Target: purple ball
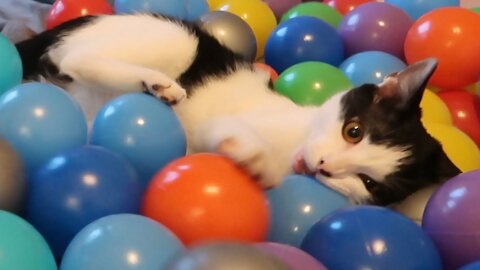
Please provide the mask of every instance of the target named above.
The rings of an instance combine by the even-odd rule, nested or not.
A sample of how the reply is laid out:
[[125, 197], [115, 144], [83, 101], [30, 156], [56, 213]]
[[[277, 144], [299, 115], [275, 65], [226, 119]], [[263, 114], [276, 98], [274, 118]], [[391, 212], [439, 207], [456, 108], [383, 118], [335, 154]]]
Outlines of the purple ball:
[[431, 196], [424, 211], [422, 228], [433, 240], [438, 249], [443, 261], [446, 270], [452, 269], [456, 269], [469, 263], [480, 260], [480, 206], [480, 198], [479, 194], [480, 186], [480, 170], [475, 170], [458, 175], [445, 183]]
[[264, 242], [255, 244], [256, 247], [262, 250], [275, 256], [283, 262], [287, 264], [293, 270], [328, 270], [325, 266], [313, 257], [307, 253], [302, 250], [295, 247], [289, 245], [271, 242]]
[[350, 56], [357, 53], [365, 51], [382, 51], [393, 55], [404, 60], [404, 41], [407, 33], [413, 22], [412, 18], [403, 10], [390, 4], [378, 2], [372, 2], [363, 4], [359, 6], [345, 16], [338, 27], [338, 31], [344, 43], [346, 55]]
[[270, 7], [274, 13], [278, 20], [282, 15], [290, 9], [296, 5], [302, 3], [302, 0], [264, 0]]

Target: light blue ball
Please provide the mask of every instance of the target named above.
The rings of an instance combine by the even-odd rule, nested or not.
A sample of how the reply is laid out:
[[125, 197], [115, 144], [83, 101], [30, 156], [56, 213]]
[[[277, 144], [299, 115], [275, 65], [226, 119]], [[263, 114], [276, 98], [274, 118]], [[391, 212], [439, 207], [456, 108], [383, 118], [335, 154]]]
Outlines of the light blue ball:
[[480, 261], [476, 261], [472, 263], [471, 263], [461, 267], [461, 268], [457, 269], [460, 270], [480, 270]]
[[102, 108], [95, 117], [91, 133], [91, 143], [102, 146], [120, 154], [130, 161], [139, 174], [143, 186], [146, 187], [154, 174], [162, 168], [168, 163], [186, 154], [186, 137], [182, 126], [174, 111], [167, 105], [154, 97], [141, 93], [129, 93], [113, 99]]
[[453, 6], [460, 6], [460, 0], [385, 0], [385, 4], [386, 3], [396, 6], [402, 9], [414, 20], [416, 20], [423, 15], [431, 11], [442, 7]]
[[125, 13], [146, 12], [160, 13], [161, 14], [188, 20], [193, 21], [199, 18], [204, 13], [209, 11], [208, 3], [204, 0], [115, 0], [114, 4], [115, 12], [119, 14]]
[[367, 51], [352, 55], [343, 62], [338, 68], [352, 81], [355, 87], [367, 83], [377, 84], [382, 82], [385, 76], [390, 75], [391, 73], [403, 70], [407, 66], [404, 62], [395, 56], [381, 51]]
[[0, 95], [11, 88], [21, 83], [23, 70], [20, 55], [15, 47], [4, 35], [0, 33]]
[[67, 149], [85, 144], [87, 140], [87, 125], [85, 117], [78, 103], [67, 93], [62, 89], [50, 84], [34, 82], [19, 85], [9, 90], [0, 97], [0, 133], [15, 149], [20, 155], [28, 171], [34, 170], [55, 155]]
[[286, 177], [281, 185], [267, 192], [271, 210], [271, 223], [268, 238], [269, 241], [288, 244], [299, 248], [304, 237], [312, 225], [326, 215], [336, 210], [351, 205], [346, 197], [327, 187], [316, 180], [306, 176], [300, 175], [291, 175]]
[[98, 219], [87, 226], [77, 234], [68, 247], [66, 251], [60, 267], [61, 270], [107, 269], [124, 270], [162, 270], [172, 258], [184, 250], [183, 246], [176, 236], [161, 224], [143, 216], [131, 214], [117, 214]]

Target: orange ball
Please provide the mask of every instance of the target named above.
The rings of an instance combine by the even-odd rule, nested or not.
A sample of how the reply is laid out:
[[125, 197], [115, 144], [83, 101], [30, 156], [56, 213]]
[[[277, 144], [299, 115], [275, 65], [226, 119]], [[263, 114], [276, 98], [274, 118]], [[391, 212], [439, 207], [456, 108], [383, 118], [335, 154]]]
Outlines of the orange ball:
[[256, 67], [265, 71], [270, 74], [270, 78], [273, 82], [277, 79], [279, 75], [276, 70], [271, 67], [271, 66], [261, 62], [256, 62], [254, 63], [255, 67]]
[[203, 153], [188, 155], [172, 162], [155, 175], [147, 189], [144, 197], [142, 213], [166, 226], [182, 240], [185, 245], [190, 245], [212, 240], [226, 240], [250, 242], [264, 241], [269, 227], [269, 209], [267, 196], [248, 174], [238, 167], [229, 159], [220, 155]]
[[51, 29], [69, 20], [88, 15], [109, 14], [114, 14], [114, 10], [111, 4], [106, 0], [56, 0], [51, 7], [47, 16], [46, 23], [46, 29]]
[[429, 57], [434, 57], [438, 59], [439, 64], [437, 69], [430, 80], [430, 84], [443, 89], [461, 89], [477, 81], [480, 76], [480, 16], [471, 10], [459, 7], [444, 7], [428, 12], [418, 19], [411, 27], [406, 37], [404, 49], [406, 59], [409, 64], [422, 60]]

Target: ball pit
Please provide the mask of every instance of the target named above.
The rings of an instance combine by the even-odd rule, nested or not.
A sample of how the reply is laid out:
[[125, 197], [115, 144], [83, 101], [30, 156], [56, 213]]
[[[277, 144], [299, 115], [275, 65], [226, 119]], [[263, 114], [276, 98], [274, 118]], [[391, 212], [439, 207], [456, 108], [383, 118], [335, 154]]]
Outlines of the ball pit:
[[[281, 48], [278, 58], [290, 62], [280, 69], [262, 52], [277, 29], [275, 17], [282, 22], [292, 23], [292, 16], [315, 15], [312, 7], [328, 5], [336, 10], [328, 9], [329, 15], [317, 14], [317, 19], [329, 21], [334, 29], [340, 13], [345, 18], [337, 33], [345, 34], [340, 44], [332, 47], [329, 56], [336, 50], [352, 49], [347, 40], [354, 37], [353, 28], [346, 28], [347, 23], [369, 5], [378, 7], [349, 26], [359, 26], [362, 19], [377, 23], [356, 29], [362, 38], [355, 43], [361, 53], [376, 49], [409, 63], [431, 56], [440, 59], [440, 65], [422, 99], [423, 121], [427, 128], [445, 147], [447, 154], [464, 173], [444, 184], [419, 191], [393, 209], [420, 224], [424, 220], [423, 230], [431, 237], [446, 265], [446, 269], [474, 270], [479, 269], [479, 261], [475, 205], [480, 155], [478, 151], [478, 109], [476, 105], [480, 82], [478, 18], [480, 8], [469, 2], [468, 9], [448, 6], [458, 6], [458, 0], [387, 0], [383, 1], [367, 0], [330, 0], [302, 4], [301, 0], [184, 0], [180, 1], [154, 0], [119, 0], [83, 1], [57, 0], [46, 24], [50, 28], [66, 19], [88, 14], [132, 12], [136, 10], [165, 12], [192, 21], [202, 20], [202, 16], [221, 12], [243, 21], [242, 31], [235, 27], [226, 29], [227, 39], [250, 59], [258, 61], [255, 66], [268, 72], [278, 91], [289, 88], [291, 98], [304, 105], [320, 104], [332, 94], [367, 81], [353, 78], [340, 64], [355, 55], [347, 51], [336, 64], [327, 67], [326, 60], [321, 59], [324, 69], [308, 67], [306, 60], [288, 55], [288, 51], [300, 51], [306, 48], [292, 43], [286, 45], [273, 38], [270, 46]], [[60, 266], [62, 270], [95, 268], [110, 269], [131, 269], [135, 266], [147, 270], [179, 270], [182, 262], [191, 262], [189, 270], [196, 270], [202, 267], [196, 256], [207, 256], [211, 267], [244, 267], [247, 259], [252, 262], [248, 269], [282, 269], [289, 266], [293, 269], [324, 269], [320, 260], [338, 259], [342, 263], [353, 263], [362, 257], [374, 267], [384, 268], [381, 263], [389, 264], [388, 269], [407, 269], [406, 263], [423, 263], [429, 258], [430, 265], [423, 264], [421, 269], [438, 269], [438, 260], [424, 234], [393, 214], [377, 215], [361, 229], [357, 226], [349, 232], [347, 252], [332, 252], [328, 259], [318, 256], [318, 260], [295, 247], [280, 242], [289, 242], [279, 238], [267, 244], [265, 236], [299, 217], [293, 217], [295, 199], [311, 199], [310, 214], [314, 205], [326, 206], [334, 204], [336, 196], [310, 180], [315, 187], [307, 185], [296, 175], [297, 179], [266, 193], [254, 188], [259, 205], [252, 206], [238, 186], [228, 186], [236, 204], [227, 205], [226, 200], [210, 204], [211, 208], [223, 211], [214, 226], [188, 223], [182, 215], [181, 204], [174, 200], [200, 198], [201, 185], [182, 184], [182, 190], [168, 194], [169, 203], [162, 211], [186, 233], [199, 233], [200, 229], [212, 234], [207, 237], [217, 239], [219, 232], [238, 229], [238, 220], [231, 216], [243, 211], [260, 214], [255, 218], [241, 220], [257, 236], [246, 239], [230, 250], [222, 243], [209, 250], [196, 242], [188, 247], [191, 252], [183, 253], [182, 233], [173, 232], [164, 225], [140, 215], [114, 215], [96, 219], [79, 232], [69, 246]], [[0, 168], [13, 169], [14, 175], [29, 174], [31, 182], [49, 163], [51, 172], [62, 166], [61, 158], [47, 163], [52, 157], [66, 156], [67, 149], [85, 144], [87, 131], [84, 118], [76, 103], [61, 90], [54, 93], [50, 86], [21, 84], [22, 69], [17, 52], [10, 42], [0, 33], [0, 93], [17, 92], [0, 97], [0, 134], [10, 146], [5, 148], [0, 139]], [[139, 171], [146, 166], [149, 171], [141, 182], [142, 190], [160, 168], [185, 154], [184, 133], [174, 121], [168, 128], [157, 126], [156, 131], [135, 132], [138, 126], [128, 125], [127, 115], [140, 111], [139, 104], [125, 109], [114, 107], [116, 120], [108, 119], [104, 111], [98, 115], [96, 129], [91, 131], [96, 141], [108, 146], [112, 138], [125, 138], [127, 132], [136, 133], [135, 142], [149, 142], [150, 149], [142, 148], [163, 156], [150, 156], [144, 152], [137, 152], [137, 161], [129, 157], [126, 145], [121, 154]], [[63, 236], [57, 226], [76, 220], [68, 214], [57, 214], [58, 221], [43, 235], [23, 219], [0, 210], [0, 269], [57, 269], [52, 251], [46, 242], [53, 234]], [[365, 245], [355, 246], [355, 236], [368, 230], [389, 236], [394, 235], [388, 230], [394, 230], [398, 237], [390, 242], [384, 261], [376, 264], [364, 253]], [[23, 200], [21, 176], [13, 176], [4, 181], [1, 173], [5, 171], [0, 172], [0, 208], [20, 212]], [[38, 201], [38, 214], [47, 221], [56, 210], [46, 207], [47, 203], [58, 198], [59, 186], [56, 191], [44, 192], [40, 199], [27, 192], [27, 202]], [[299, 33], [312, 27], [303, 24], [289, 29], [299, 42], [314, 44], [312, 52], [319, 54], [327, 36], [324, 32], [310, 41]], [[339, 203], [334, 207], [327, 207], [321, 217], [311, 218], [301, 231], [305, 234], [318, 221], [317, 225], [338, 214], [331, 212], [344, 205]], [[142, 136], [153, 137], [166, 130], [177, 132], [176, 139], [162, 139], [157, 146]], [[98, 195], [99, 206], [92, 206], [95, 211], [101, 211], [107, 199], [113, 199], [114, 192], [104, 191], [98, 194], [84, 193], [89, 196]], [[163, 124], [174, 119], [172, 112], [160, 103], [162, 117], [148, 118], [148, 123], [158, 120]], [[215, 162], [202, 163], [204, 179], [218, 174]], [[44, 122], [36, 122], [40, 118], [25, 114], [41, 103], [46, 105], [44, 113], [37, 109], [36, 115], [43, 115]], [[359, 59], [357, 64], [372, 67], [381, 63], [377, 57]], [[334, 236], [313, 242], [324, 243], [331, 240], [330, 247], [342, 246], [342, 239]], [[153, 199], [131, 194], [129, 203], [139, 205]], [[410, 28], [404, 19], [393, 14], [402, 10], [411, 17]], [[111, 176], [122, 172], [105, 165], [103, 172]], [[174, 144], [183, 150], [172, 156], [173, 150], [163, 150]], [[23, 170], [15, 167], [21, 162], [12, 153], [16, 151], [26, 166]], [[369, 245], [371, 251], [382, 250], [382, 243]], [[401, 67], [392, 66], [389, 71], [381, 71], [380, 77]], [[416, 249], [421, 241], [426, 241], [422, 252]], [[34, 139], [20, 136], [26, 134], [26, 126]], [[391, 52], [404, 45], [398, 56]], [[44, 91], [27, 93], [19, 88]], [[151, 167], [146, 158], [150, 161], [163, 161]], [[85, 161], [94, 160], [96, 155], [87, 155]], [[284, 194], [283, 204], [278, 203], [280, 193]], [[379, 5], [390, 8], [388, 12], [380, 10]], [[397, 220], [394, 225], [386, 224], [386, 220]], [[268, 213], [269, 207], [273, 214], [269, 224]], [[360, 214], [360, 224], [368, 214]], [[125, 188], [125, 192], [133, 192], [136, 188]], [[150, 197], [164, 196], [160, 191]], [[72, 171], [80, 171], [80, 167], [71, 167]], [[336, 225], [329, 223], [330, 233]], [[179, 169], [181, 178], [187, 174]], [[304, 237], [296, 236], [299, 244]], [[234, 259], [224, 259], [229, 253]], [[403, 32], [407, 27], [409, 31], [405, 37]], [[142, 116], [159, 113], [151, 111]], [[274, 259], [263, 251], [275, 255]]]

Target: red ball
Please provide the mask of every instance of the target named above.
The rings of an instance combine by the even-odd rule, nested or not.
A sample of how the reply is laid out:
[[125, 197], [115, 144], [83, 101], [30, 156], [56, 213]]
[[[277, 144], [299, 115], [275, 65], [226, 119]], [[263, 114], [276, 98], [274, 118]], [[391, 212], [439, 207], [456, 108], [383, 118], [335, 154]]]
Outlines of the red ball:
[[269, 209], [267, 196], [248, 174], [238, 167], [228, 158], [214, 154], [192, 154], [179, 159], [169, 164], [156, 174], [147, 189], [144, 197], [142, 213], [147, 216], [163, 224], [175, 233], [186, 246], [206, 241], [227, 240], [249, 242], [257, 242], [265, 239], [269, 225]]
[[106, 0], [56, 0], [53, 4], [47, 16], [46, 23], [46, 29], [51, 29], [65, 22], [79, 17], [88, 15], [109, 14], [114, 14], [114, 10], [111, 4]]
[[449, 109], [452, 116], [453, 124], [472, 138], [480, 148], [480, 97], [466, 91], [443, 91], [438, 93], [438, 96], [442, 99]]
[[334, 8], [338, 11], [343, 15], [347, 14], [358, 6], [365, 3], [372, 2], [376, 2], [376, 0], [326, 0], [325, 3], [330, 6]]
[[480, 77], [480, 16], [471, 10], [459, 7], [444, 7], [428, 12], [418, 19], [412, 26], [407, 34], [404, 47], [406, 60], [410, 64], [424, 59], [430, 57], [438, 58], [439, 64], [430, 81], [431, 85], [444, 89], [461, 89], [477, 81]]

